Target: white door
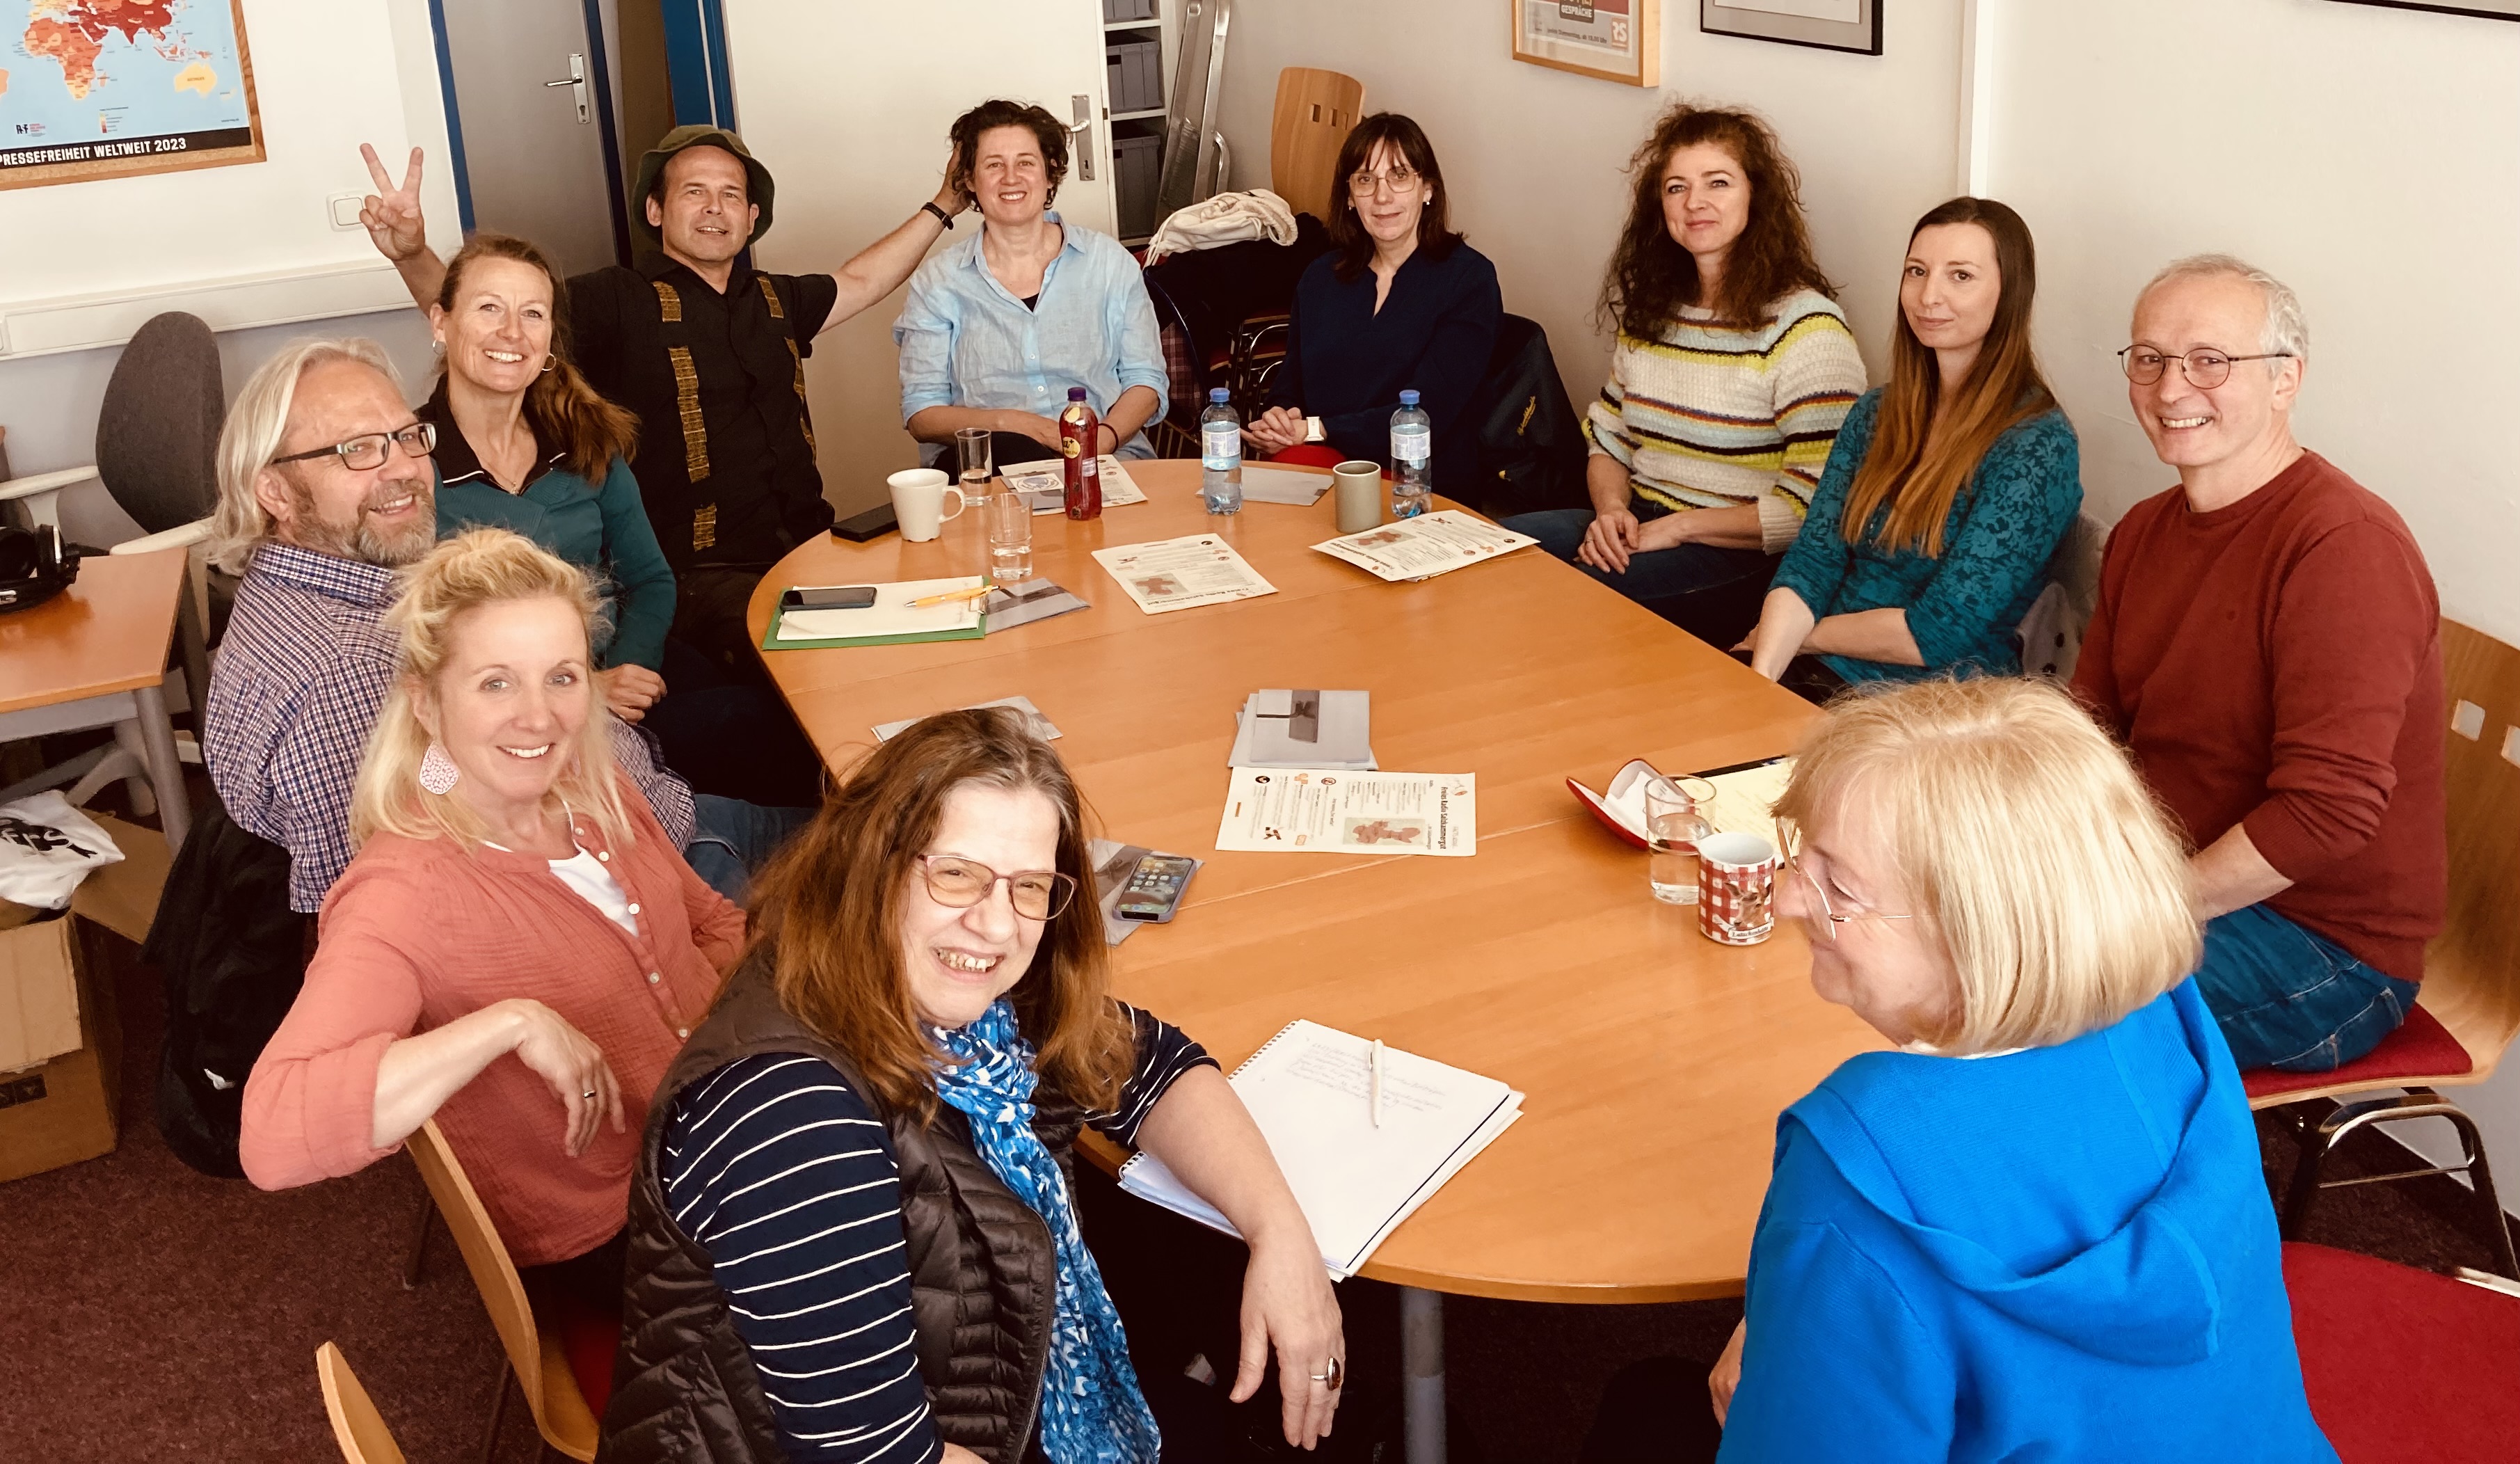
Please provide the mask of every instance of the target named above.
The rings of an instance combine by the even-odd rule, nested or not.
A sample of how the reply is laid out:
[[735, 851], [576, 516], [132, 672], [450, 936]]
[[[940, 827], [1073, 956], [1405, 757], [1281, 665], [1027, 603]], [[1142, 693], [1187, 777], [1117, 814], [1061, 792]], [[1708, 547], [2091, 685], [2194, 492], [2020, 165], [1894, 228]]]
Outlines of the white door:
[[[761, 267], [784, 273], [831, 272], [935, 196], [947, 160], [949, 126], [959, 114], [992, 97], [1034, 103], [1072, 124], [1070, 172], [1053, 206], [1068, 220], [1109, 234], [1114, 223], [1101, 0], [725, 0], [725, 33], [737, 122], [748, 146], [779, 180], [774, 228], [754, 253]], [[820, 337], [806, 371], [826, 495], [844, 517], [884, 500], [884, 476], [917, 463], [916, 445], [901, 426], [897, 355], [889, 335], [903, 297], [898, 293]], [[968, 239], [977, 216], [966, 213], [946, 242]]]
[[516, 235], [539, 245], [568, 275], [617, 263], [613, 207], [620, 189], [609, 173], [604, 143], [605, 81], [598, 76], [582, 0], [442, 0], [442, 18], [475, 228]]

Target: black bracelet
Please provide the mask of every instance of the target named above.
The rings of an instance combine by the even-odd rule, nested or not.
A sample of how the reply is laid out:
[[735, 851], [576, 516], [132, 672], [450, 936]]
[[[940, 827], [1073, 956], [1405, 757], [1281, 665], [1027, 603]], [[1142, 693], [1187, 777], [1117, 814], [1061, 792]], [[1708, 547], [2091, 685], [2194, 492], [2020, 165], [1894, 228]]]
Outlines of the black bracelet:
[[922, 209], [934, 215], [946, 230], [951, 231], [954, 227], [953, 217], [931, 201], [922, 205]]

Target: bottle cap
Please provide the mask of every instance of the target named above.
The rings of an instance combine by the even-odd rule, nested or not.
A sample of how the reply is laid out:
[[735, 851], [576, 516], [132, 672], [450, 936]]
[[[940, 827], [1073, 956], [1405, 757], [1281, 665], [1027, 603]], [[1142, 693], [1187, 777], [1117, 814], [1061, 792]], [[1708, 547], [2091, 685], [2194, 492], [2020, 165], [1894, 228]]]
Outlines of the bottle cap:
[[1404, 407], [1414, 407], [1418, 405], [1420, 399], [1419, 392], [1415, 389], [1404, 389], [1400, 394], [1400, 401]]
[[1067, 389], [1067, 399], [1071, 401], [1084, 401], [1087, 397], [1087, 389], [1081, 387], [1074, 387]]
[[1212, 388], [1208, 394], [1210, 402], [1220, 404], [1229, 402], [1231, 393], [1227, 388]]

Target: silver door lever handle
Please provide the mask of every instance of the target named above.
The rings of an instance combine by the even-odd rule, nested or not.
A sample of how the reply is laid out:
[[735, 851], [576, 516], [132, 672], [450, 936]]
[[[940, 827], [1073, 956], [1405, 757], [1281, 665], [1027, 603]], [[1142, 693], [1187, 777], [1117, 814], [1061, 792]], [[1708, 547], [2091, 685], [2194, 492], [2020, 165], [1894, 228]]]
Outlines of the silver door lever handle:
[[585, 57], [582, 53], [574, 53], [569, 58], [571, 75], [565, 78], [547, 81], [541, 84], [546, 88], [574, 87], [574, 99], [578, 121], [583, 125], [591, 120], [590, 104]]

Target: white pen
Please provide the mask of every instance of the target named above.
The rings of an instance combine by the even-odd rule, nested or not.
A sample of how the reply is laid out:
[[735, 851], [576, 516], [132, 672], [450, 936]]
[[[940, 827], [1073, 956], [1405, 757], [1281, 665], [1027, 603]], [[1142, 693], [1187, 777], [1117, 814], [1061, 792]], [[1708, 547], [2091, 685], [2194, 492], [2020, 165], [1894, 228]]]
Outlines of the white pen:
[[1370, 1052], [1370, 1112], [1372, 1126], [1380, 1127], [1382, 1103], [1384, 1061], [1384, 1045], [1379, 1038], [1373, 1040]]

